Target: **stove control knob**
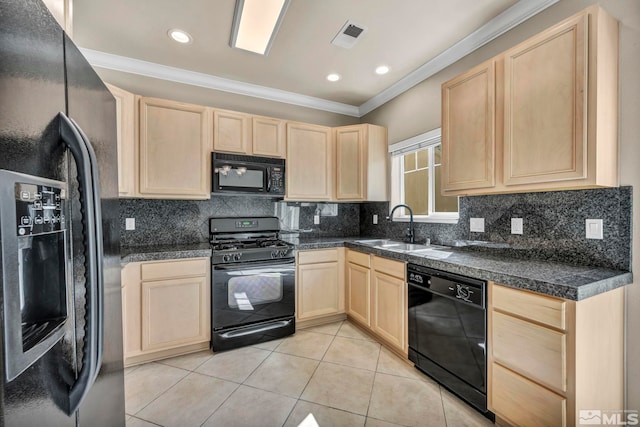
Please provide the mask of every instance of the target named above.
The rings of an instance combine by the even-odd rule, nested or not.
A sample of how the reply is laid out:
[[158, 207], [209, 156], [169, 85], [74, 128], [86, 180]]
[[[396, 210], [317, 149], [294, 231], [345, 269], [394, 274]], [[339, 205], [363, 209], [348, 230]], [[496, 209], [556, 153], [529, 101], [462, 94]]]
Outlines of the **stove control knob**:
[[226, 254], [222, 256], [222, 261], [225, 262], [230, 262], [232, 257], [230, 254]]
[[270, 255], [271, 255], [271, 258], [275, 258], [273, 259], [277, 258], [278, 254], [277, 251], [272, 251]]
[[240, 261], [241, 257], [242, 257], [242, 253], [237, 253], [233, 254], [233, 260], [236, 261]]

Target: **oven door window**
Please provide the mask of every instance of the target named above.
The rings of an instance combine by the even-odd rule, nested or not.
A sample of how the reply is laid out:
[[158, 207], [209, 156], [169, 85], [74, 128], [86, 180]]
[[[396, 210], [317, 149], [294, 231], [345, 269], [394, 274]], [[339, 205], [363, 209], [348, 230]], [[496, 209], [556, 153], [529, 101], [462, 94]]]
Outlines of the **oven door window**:
[[273, 303], [281, 301], [283, 296], [283, 278], [281, 273], [263, 273], [246, 276], [230, 277], [228, 284], [228, 306], [231, 308], [236, 308], [240, 310], [253, 310], [256, 305], [268, 303]]

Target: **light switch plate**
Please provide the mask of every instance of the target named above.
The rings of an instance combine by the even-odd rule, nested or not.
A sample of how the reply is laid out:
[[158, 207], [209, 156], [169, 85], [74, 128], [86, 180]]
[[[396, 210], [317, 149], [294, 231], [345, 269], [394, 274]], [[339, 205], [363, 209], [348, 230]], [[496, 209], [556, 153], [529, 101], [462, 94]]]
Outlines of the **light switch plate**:
[[128, 230], [135, 230], [135, 218], [126, 218], [125, 223], [125, 229]]
[[473, 232], [484, 232], [485, 230], [484, 218], [470, 218], [470, 231]]
[[603, 219], [586, 219], [586, 239], [603, 239]]
[[375, 214], [373, 216], [373, 224], [375, 224], [373, 225], [378, 224], [378, 216], [379, 215]]
[[314, 215], [314, 225], [316, 225], [320, 224], [320, 215]]
[[523, 234], [523, 218], [511, 218], [511, 234]]

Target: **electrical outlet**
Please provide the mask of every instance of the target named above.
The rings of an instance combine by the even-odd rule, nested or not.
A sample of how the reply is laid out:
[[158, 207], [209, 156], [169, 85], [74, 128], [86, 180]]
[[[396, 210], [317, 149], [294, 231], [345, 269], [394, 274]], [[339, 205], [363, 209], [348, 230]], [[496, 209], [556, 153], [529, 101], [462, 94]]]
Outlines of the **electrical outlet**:
[[523, 234], [523, 219], [521, 218], [512, 218], [511, 221], [511, 234]]
[[603, 239], [603, 219], [586, 219], [586, 239]]
[[473, 232], [484, 232], [485, 230], [484, 218], [470, 218], [470, 231]]
[[373, 225], [378, 224], [378, 216], [379, 215], [375, 214], [373, 216], [373, 224], [375, 224]]
[[316, 225], [320, 224], [320, 215], [314, 215], [314, 225]]
[[135, 218], [126, 218], [125, 223], [125, 229], [128, 230], [135, 230]]

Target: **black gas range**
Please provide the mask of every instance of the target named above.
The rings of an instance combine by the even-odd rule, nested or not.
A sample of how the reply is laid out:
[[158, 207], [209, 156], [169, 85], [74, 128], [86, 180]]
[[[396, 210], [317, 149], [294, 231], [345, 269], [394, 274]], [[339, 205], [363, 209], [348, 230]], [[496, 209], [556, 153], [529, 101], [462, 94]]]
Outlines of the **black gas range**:
[[209, 219], [210, 239], [212, 250], [212, 336], [211, 346], [215, 352], [263, 342], [293, 334], [295, 330], [295, 247], [279, 238], [279, 220], [275, 217], [215, 217]]

